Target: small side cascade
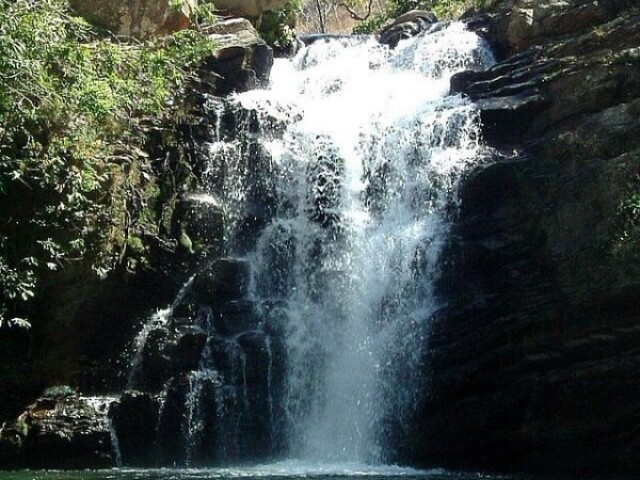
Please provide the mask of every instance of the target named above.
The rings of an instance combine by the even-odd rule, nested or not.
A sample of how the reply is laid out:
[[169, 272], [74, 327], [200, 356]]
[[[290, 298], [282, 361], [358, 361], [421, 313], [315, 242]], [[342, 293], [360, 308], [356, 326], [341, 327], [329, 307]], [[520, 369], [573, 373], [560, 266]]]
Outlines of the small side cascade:
[[114, 460], [115, 466], [119, 468], [123, 467], [122, 455], [119, 442], [118, 436], [113, 424], [113, 420], [109, 417], [109, 430], [112, 452]]
[[249, 294], [251, 267], [244, 259], [225, 257], [213, 261], [188, 280], [171, 306], [155, 314], [144, 324], [134, 356], [128, 389], [112, 412], [112, 436], [121, 446], [117, 455], [119, 465], [145, 466], [154, 465], [183, 465], [192, 467], [250, 461], [258, 456], [266, 458], [274, 452], [271, 430], [272, 412], [270, 378], [271, 358], [270, 343], [261, 314]]

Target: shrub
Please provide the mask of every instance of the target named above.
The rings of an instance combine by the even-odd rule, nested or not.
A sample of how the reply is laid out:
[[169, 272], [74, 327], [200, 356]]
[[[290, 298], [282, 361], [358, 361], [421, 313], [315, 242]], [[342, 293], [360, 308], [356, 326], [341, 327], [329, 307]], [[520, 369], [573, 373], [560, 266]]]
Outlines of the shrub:
[[147, 43], [124, 43], [107, 32], [99, 32], [85, 21], [71, 15], [66, 0], [0, 0], [0, 325], [27, 315], [26, 302], [35, 295], [39, 279], [48, 271], [61, 269], [73, 261], [90, 264], [96, 273], [103, 275], [117, 265], [130, 232], [141, 223], [154, 220], [145, 209], [157, 191], [149, 167], [138, 153], [144, 137], [140, 124], [145, 117], [169, 115], [171, 109], [169, 99], [182, 87], [188, 73], [213, 47], [207, 37], [194, 31], [179, 32], [173, 36]]

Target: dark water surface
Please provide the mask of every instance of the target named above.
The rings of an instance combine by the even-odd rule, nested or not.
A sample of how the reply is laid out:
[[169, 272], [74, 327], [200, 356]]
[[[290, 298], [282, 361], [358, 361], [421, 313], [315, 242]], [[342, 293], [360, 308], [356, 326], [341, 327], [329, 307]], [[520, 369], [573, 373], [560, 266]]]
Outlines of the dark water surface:
[[516, 480], [514, 477], [467, 473], [454, 473], [441, 470], [418, 470], [393, 466], [379, 467], [358, 466], [354, 465], [344, 466], [327, 466], [308, 468], [303, 465], [293, 464], [287, 463], [256, 467], [244, 467], [201, 469], [126, 469], [67, 471], [49, 471], [27, 470], [11, 472], [0, 472], [0, 480], [198, 480], [211, 479], [230, 480], [234, 479], [253, 480], [422, 480]]

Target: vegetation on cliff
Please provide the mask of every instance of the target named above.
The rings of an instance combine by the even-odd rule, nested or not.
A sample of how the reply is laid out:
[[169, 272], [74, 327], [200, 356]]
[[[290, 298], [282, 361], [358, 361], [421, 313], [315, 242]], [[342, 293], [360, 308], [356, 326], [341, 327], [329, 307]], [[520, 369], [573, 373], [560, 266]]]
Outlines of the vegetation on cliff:
[[119, 265], [128, 244], [135, 244], [134, 232], [143, 229], [153, 231], [157, 222], [151, 207], [158, 192], [149, 163], [141, 149], [146, 124], [173, 112], [170, 99], [184, 84], [190, 68], [196, 65], [213, 48], [208, 38], [198, 32], [187, 30], [153, 42], [127, 43], [106, 32], [100, 32], [83, 20], [72, 15], [65, 0], [0, 0], [0, 206], [0, 324], [24, 324], [29, 315], [28, 302], [36, 293], [39, 280], [49, 272], [65, 268], [71, 263], [90, 265], [96, 274], [102, 275]]

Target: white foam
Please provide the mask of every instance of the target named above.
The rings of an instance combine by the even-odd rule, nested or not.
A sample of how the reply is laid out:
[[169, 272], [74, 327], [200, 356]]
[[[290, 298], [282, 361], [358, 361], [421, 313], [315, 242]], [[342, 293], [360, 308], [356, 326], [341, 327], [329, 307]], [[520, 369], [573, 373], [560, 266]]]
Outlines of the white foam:
[[372, 39], [345, 39], [314, 43], [300, 52], [292, 61], [276, 61], [269, 90], [248, 92], [237, 96], [238, 105], [255, 111], [267, 126], [275, 120], [287, 126], [279, 138], [265, 129], [262, 133], [277, 173], [278, 211], [272, 225], [264, 230], [253, 260], [258, 298], [273, 295], [268, 286], [274, 279], [271, 254], [274, 245], [282, 245], [281, 252], [291, 243], [289, 278], [291, 287], [285, 298], [290, 322], [287, 331], [288, 362], [286, 404], [291, 455], [313, 462], [382, 462], [391, 454], [387, 431], [407, 423], [418, 405], [425, 381], [419, 367], [428, 332], [428, 322], [438, 303], [433, 292], [440, 254], [447, 235], [451, 206], [455, 206], [457, 185], [462, 175], [479, 160], [479, 123], [475, 106], [459, 96], [448, 96], [450, 76], [463, 69], [484, 67], [493, 60], [478, 36], [464, 30], [462, 24], [454, 23], [443, 29], [401, 42], [394, 52]]

